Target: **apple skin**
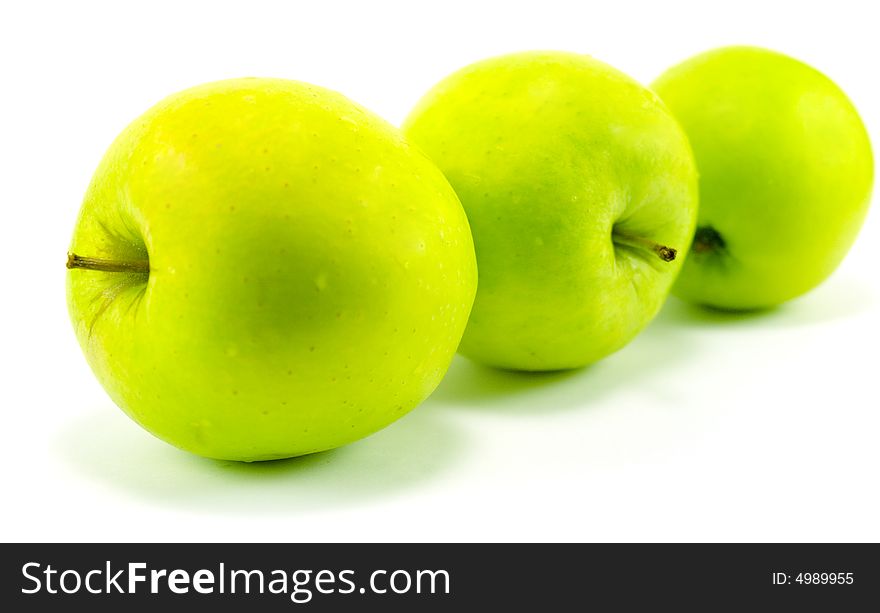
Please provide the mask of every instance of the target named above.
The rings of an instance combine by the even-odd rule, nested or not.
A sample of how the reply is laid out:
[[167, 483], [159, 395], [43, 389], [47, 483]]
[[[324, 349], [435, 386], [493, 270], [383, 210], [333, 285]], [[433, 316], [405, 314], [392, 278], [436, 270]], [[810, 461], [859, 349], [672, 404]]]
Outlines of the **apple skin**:
[[575, 368], [590, 364], [621, 348], [649, 323], [661, 306], [680, 267], [680, 258], [664, 263], [647, 250], [633, 249], [613, 240], [612, 233], [619, 230], [678, 249], [682, 256], [692, 237], [697, 207], [697, 177], [693, 157], [684, 133], [656, 95], [622, 73], [588, 56], [561, 52], [522, 52], [484, 60], [460, 70], [439, 83], [421, 100], [404, 123], [404, 133], [431, 156], [455, 188], [470, 220], [477, 255], [480, 283], [473, 309], [459, 351], [473, 360], [504, 369], [539, 371]]
[[700, 208], [694, 245], [672, 293], [694, 303], [735, 310], [771, 307], [801, 295], [818, 285], [835, 270], [856, 238], [868, 208], [873, 178], [873, 158], [867, 132], [850, 100], [830, 79], [807, 65], [779, 53], [752, 47], [727, 47], [704, 53], [673, 67], [652, 84], [688, 133], [700, 173]]
[[334, 91], [281, 79], [238, 79], [203, 85], [168, 97], [130, 125], [109, 148], [89, 187], [74, 232], [71, 253], [114, 261], [149, 259], [149, 274], [73, 269], [67, 275], [69, 313], [89, 365], [114, 401], [140, 425], [167, 442], [205, 457], [246, 461], [282, 458], [333, 448], [373, 433], [410, 411], [433, 391], [446, 371], [462, 335], [476, 289], [475, 256], [466, 217], [451, 187], [438, 169], [395, 128]]

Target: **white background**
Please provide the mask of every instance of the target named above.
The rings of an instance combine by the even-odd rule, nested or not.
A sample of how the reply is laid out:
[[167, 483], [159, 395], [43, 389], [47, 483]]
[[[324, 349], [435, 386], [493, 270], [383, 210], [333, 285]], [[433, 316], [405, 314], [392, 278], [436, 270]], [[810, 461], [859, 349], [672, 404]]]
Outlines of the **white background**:
[[834, 78], [851, 96], [880, 146], [877, 23], [869, 2], [550, 2], [277, 2], [153, 2], [140, 3], [31, 2], [0, 9], [0, 264], [2, 268], [0, 393], [2, 460], [0, 540], [303, 540], [876, 541], [880, 540], [880, 405], [878, 391], [880, 217], [875, 207], [847, 261], [829, 281], [808, 296], [768, 313], [740, 317], [712, 315], [671, 300], [648, 330], [618, 354], [588, 369], [561, 375], [527, 376], [488, 371], [458, 358], [436, 394], [416, 411], [376, 436], [337, 451], [289, 461], [252, 465], [208, 461], [180, 452], [149, 436], [116, 409], [93, 378], [69, 327], [64, 300], [64, 258], [80, 199], [104, 149], [127, 123], [168, 93], [208, 80], [249, 75], [288, 77], [335, 88], [396, 123], [435, 80], [476, 59], [511, 51], [542, 48], [588, 52], [647, 83], [671, 64], [710, 47], [743, 42], [776, 48], [813, 64]]

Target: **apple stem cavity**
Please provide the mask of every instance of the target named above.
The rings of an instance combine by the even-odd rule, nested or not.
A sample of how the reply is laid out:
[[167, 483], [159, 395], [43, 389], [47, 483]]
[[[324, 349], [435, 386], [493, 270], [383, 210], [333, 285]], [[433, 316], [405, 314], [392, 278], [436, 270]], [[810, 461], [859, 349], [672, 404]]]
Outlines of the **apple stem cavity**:
[[68, 251], [66, 268], [71, 269], [80, 269], [106, 272], [149, 273], [150, 268], [148, 260], [140, 260], [122, 261], [86, 257], [80, 256]]
[[711, 226], [701, 226], [696, 229], [692, 246], [693, 253], [701, 254], [724, 251], [726, 247], [726, 243], [720, 233]]
[[612, 234], [612, 238], [613, 242], [633, 248], [641, 250], [647, 250], [653, 253], [663, 261], [668, 262], [675, 260], [677, 253], [677, 249], [660, 244], [648, 239], [623, 232], [615, 228]]

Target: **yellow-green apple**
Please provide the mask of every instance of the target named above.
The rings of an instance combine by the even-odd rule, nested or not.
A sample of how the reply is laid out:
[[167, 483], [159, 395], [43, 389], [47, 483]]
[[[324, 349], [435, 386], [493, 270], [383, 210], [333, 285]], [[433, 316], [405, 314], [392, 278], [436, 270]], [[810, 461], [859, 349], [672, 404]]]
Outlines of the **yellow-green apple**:
[[843, 91], [818, 70], [790, 57], [760, 48], [726, 47], [698, 55], [668, 70], [652, 85], [684, 127], [692, 145], [700, 174], [700, 210], [692, 248], [672, 293], [688, 301], [728, 309], [749, 309], [769, 307], [796, 297], [817, 286], [835, 270], [853, 243], [868, 209], [873, 176], [873, 160], [868, 135], [858, 113]]
[[167, 98], [131, 124], [113, 143], [92, 179], [77, 222], [68, 259], [68, 304], [76, 334], [92, 369], [113, 400], [134, 420], [165, 441], [203, 456], [247, 461], [288, 457], [336, 447], [372, 433], [405, 414], [431, 393], [446, 371], [464, 329], [476, 288], [475, 256], [466, 217], [451, 187], [436, 166], [389, 124], [334, 91], [281, 79], [237, 79], [199, 86]]
[[580, 367], [602, 358], [627, 344], [655, 316], [674, 280], [693, 233], [697, 204], [697, 176], [687, 137], [657, 96], [628, 76], [588, 56], [561, 52], [524, 52], [490, 59], [468, 66], [440, 82], [418, 104], [404, 124], [404, 132], [436, 161], [458, 194], [471, 224], [479, 267], [479, 289], [460, 349], [465, 356], [496, 367], [536, 371]]

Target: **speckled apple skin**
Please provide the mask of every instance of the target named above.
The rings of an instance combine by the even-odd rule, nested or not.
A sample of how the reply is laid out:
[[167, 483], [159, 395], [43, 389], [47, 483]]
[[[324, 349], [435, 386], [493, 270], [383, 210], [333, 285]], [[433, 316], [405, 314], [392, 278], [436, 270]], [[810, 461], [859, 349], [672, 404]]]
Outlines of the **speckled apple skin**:
[[455, 194], [439, 170], [395, 128], [336, 92], [298, 82], [273, 79], [237, 79], [199, 86], [167, 98], [131, 124], [113, 143], [97, 170], [85, 196], [70, 250], [78, 255], [119, 260], [150, 258], [149, 275], [71, 269], [67, 275], [69, 312], [80, 344], [92, 369], [113, 400], [140, 425], [167, 442], [205, 457], [250, 461], [289, 457], [333, 448], [371, 434], [410, 411], [436, 388], [458, 346], [474, 297], [477, 279], [474, 250], [466, 217]]
[[868, 209], [875, 167], [868, 135], [858, 113], [843, 91], [823, 74], [798, 60], [772, 51], [750, 47], [727, 47], [700, 54], [670, 69], [652, 85], [678, 119], [690, 138], [700, 173], [700, 209], [697, 228], [709, 228], [721, 238], [717, 249], [693, 249], [672, 292], [690, 302], [728, 309], [752, 309], [770, 307], [804, 294], [827, 278], [841, 262], [856, 238]]
[[[405, 133], [437, 162], [458, 194], [472, 226], [481, 282], [460, 351], [474, 360], [501, 368], [536, 371], [572, 368], [593, 363], [626, 345], [658, 312], [678, 271], [692, 236], [697, 206], [697, 178], [693, 157], [684, 133], [656, 95], [617, 70], [588, 56], [551, 51], [518, 53], [485, 60], [462, 69], [440, 82], [419, 102], [403, 126]], [[625, 247], [611, 240], [615, 228], [679, 249], [679, 258], [672, 262], [661, 262], [654, 254]]]

